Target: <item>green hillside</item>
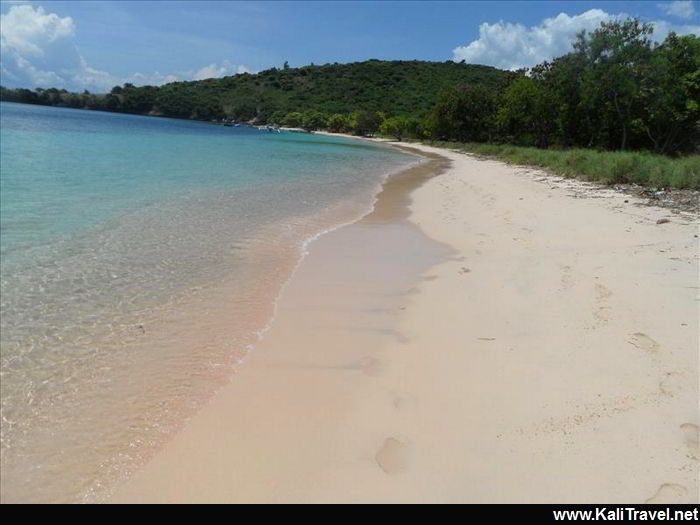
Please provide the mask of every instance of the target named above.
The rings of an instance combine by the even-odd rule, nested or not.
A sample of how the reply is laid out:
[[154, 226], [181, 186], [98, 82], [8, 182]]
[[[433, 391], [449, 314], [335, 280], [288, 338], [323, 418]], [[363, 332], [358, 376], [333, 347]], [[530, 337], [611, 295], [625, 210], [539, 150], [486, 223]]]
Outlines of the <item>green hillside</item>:
[[327, 114], [348, 113], [356, 109], [385, 112], [389, 114], [403, 114], [422, 115], [430, 111], [434, 105], [437, 95], [444, 87], [476, 83], [496, 87], [505, 80], [507, 73], [490, 67], [460, 64], [449, 61], [442, 63], [411, 61], [384, 61], [372, 60], [366, 62], [317, 66], [308, 66], [296, 69], [268, 70], [255, 75], [239, 75], [220, 80], [209, 80], [198, 84], [197, 89], [223, 89], [222, 100], [226, 109], [244, 116], [252, 116], [254, 112], [270, 115], [275, 111], [302, 111], [313, 109]]
[[[405, 138], [465, 143], [490, 143], [547, 149], [646, 151], [665, 156], [698, 155], [700, 149], [700, 38], [692, 34], [680, 36], [672, 32], [661, 42], [652, 41], [653, 25], [633, 18], [601, 24], [595, 31], [579, 33], [569, 52], [524, 71], [508, 72], [489, 67], [455, 62], [393, 61], [370, 60], [356, 63], [274, 68], [255, 74], [242, 74], [216, 79], [173, 83], [158, 87], [115, 86], [109, 94], [72, 93], [56, 89], [0, 89], [0, 99], [9, 101], [213, 121], [233, 119], [263, 124], [271, 123], [313, 131], [320, 129], [366, 136], [379, 134], [401, 140]], [[650, 169], [648, 180], [659, 180], [658, 163], [607, 155], [606, 179], [639, 181], [638, 162]], [[694, 161], [668, 179], [700, 188]], [[575, 155], [565, 162], [579, 163]]]
[[255, 74], [242, 74], [216, 79], [186, 82], [177, 82], [158, 87], [135, 87], [129, 84], [115, 87], [110, 94], [69, 93], [64, 90], [2, 90], [2, 99], [21, 102], [164, 116], [208, 120], [227, 117], [243, 120], [267, 121], [275, 112], [287, 113], [314, 110], [327, 114], [341, 113], [346, 114], [354, 110], [381, 111], [389, 115], [406, 115], [423, 116], [433, 108], [438, 94], [443, 88], [465, 84], [478, 84], [499, 89], [511, 74], [491, 67], [452, 62], [394, 61], [369, 60], [365, 62], [342, 64], [311, 65], [298, 68], [274, 68]]

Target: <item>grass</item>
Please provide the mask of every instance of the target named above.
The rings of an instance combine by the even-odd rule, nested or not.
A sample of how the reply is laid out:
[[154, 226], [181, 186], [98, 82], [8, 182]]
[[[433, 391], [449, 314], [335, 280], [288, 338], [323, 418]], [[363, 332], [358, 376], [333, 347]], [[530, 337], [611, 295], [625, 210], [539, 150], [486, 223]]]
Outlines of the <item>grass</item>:
[[558, 150], [554, 149], [544, 150], [535, 148], [493, 144], [435, 142], [434, 145], [498, 159], [509, 163], [541, 167], [559, 175], [604, 183], [609, 185], [625, 183], [632, 183], [647, 187], [689, 189], [700, 190], [700, 155], [673, 158], [646, 152], [614, 152], [579, 149]]

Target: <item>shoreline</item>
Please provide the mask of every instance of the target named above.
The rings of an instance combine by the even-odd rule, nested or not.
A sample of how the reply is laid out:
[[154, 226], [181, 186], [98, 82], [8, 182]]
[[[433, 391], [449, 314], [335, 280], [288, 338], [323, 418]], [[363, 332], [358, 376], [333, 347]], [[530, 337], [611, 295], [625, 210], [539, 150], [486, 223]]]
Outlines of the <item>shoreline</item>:
[[[304, 258], [308, 245], [326, 233], [354, 222], [370, 212], [385, 180], [404, 168], [394, 163], [380, 164], [366, 174], [371, 178], [365, 192], [345, 193], [347, 198], [311, 214], [298, 212], [294, 219], [294, 231], [288, 233], [289, 223], [274, 223], [259, 240], [247, 241], [249, 259], [259, 257], [256, 273], [247, 265], [244, 274], [236, 267], [216, 281], [201, 280], [185, 292], [170, 296], [167, 301], [155, 302], [148, 316], [133, 316], [133, 321], [120, 324], [128, 332], [130, 347], [108, 354], [92, 368], [85, 367], [85, 375], [100, 370], [117, 369], [116, 378], [107, 374], [99, 379], [112, 390], [98, 406], [112, 417], [105, 419], [82, 411], [78, 422], [68, 421], [79, 431], [65, 432], [58, 439], [49, 426], [34, 432], [32, 445], [49, 454], [58, 449], [57, 460], [50, 465], [53, 472], [38, 481], [22, 474], [31, 471], [31, 454], [3, 454], [2, 502], [38, 501], [91, 502], [104, 500], [105, 488], [129, 475], [151, 459], [215, 393], [235, 374], [272, 322], [279, 295]], [[127, 352], [131, 353], [130, 363], [138, 363], [136, 373], [129, 373], [118, 359]], [[402, 160], [404, 166], [420, 165], [422, 160], [413, 155]], [[260, 279], [241, 279], [239, 275], [264, 277]], [[84, 446], [89, 448], [89, 454], [75, 452]], [[80, 391], [74, 388], [70, 394], [78, 398]], [[41, 492], [32, 489], [32, 484], [41, 485]]]
[[[181, 435], [216, 423], [221, 404], [232, 405], [237, 414], [236, 419], [246, 410], [246, 405], [259, 395], [258, 387], [250, 388], [245, 381], [257, 376], [256, 381], [266, 381], [260, 375], [262, 367], [274, 375], [276, 369], [345, 371], [362, 379], [375, 376], [383, 366], [368, 349], [380, 347], [392, 339], [401, 340], [402, 336], [390, 326], [400, 306], [396, 303], [411, 293], [416, 280], [432, 265], [451, 256], [451, 251], [445, 246], [429, 239], [414, 225], [408, 222], [410, 194], [423, 183], [447, 169], [448, 163], [441, 156], [414, 151], [410, 154], [423, 158], [421, 162], [388, 175], [383, 182], [370, 211], [357, 219], [320, 233], [307, 240], [298, 263], [278, 295], [270, 322], [253, 350], [242, 359], [243, 365], [231, 379], [230, 384], [220, 389], [202, 410], [189, 424], [147, 465], [146, 469], [172, 453], [167, 450], [177, 446]], [[304, 345], [304, 335], [298, 327], [317, 316], [329, 317], [324, 324], [338, 326], [325, 331], [325, 342], [330, 344], [339, 334], [343, 339], [342, 345], [352, 347], [332, 358], [333, 364], [321, 364], [308, 362], [267, 364], [274, 357], [270, 352], [280, 345], [280, 325], [293, 325], [292, 336], [285, 332], [283, 344], [288, 346], [290, 338], [300, 347]], [[343, 300], [319, 307], [328, 288], [318, 289], [319, 273], [322, 281], [330, 281], [336, 289], [342, 289]], [[120, 501], [125, 490], [130, 495], [132, 482], [144, 474], [138, 471], [133, 478], [117, 489], [112, 501]], [[406, 250], [407, 260], [396, 266], [390, 259], [393, 249]], [[377, 264], [376, 254], [356, 257], [352, 251], [368, 250], [382, 253], [382, 259], [390, 264]], [[353, 294], [353, 286], [362, 287], [362, 294], [349, 305], [343, 301]], [[357, 322], [357, 316], [362, 317], [365, 325], [355, 329], [339, 328]], [[367, 291], [368, 276], [379, 281]], [[158, 476], [155, 486], [168, 480]], [[333, 271], [326, 270], [329, 263], [336, 267]], [[147, 501], [160, 498], [154, 493]], [[331, 310], [331, 315], [323, 315], [323, 310]], [[362, 275], [353, 277], [359, 271]]]
[[[634, 206], [634, 199], [613, 191], [588, 193], [584, 183], [412, 143], [413, 148], [449, 159], [451, 167], [411, 192], [409, 228], [393, 238], [387, 234], [398, 221], [387, 220], [376, 232], [359, 222], [333, 231], [315, 242], [282, 295], [276, 320], [238, 375], [152, 461], [115, 492], [112, 501], [247, 502], [416, 502], [689, 503], [698, 501], [698, 385], [697, 246], [697, 222], [685, 216], [670, 216], [670, 224], [656, 224], [668, 211]], [[395, 239], [394, 252], [415, 255], [414, 244], [437, 250], [435, 259], [405, 268], [404, 281], [390, 289], [376, 276], [398, 273], [391, 268], [411, 258], [381, 260], [363, 247], [373, 235], [377, 251], [386, 239]], [[368, 310], [383, 312], [366, 326]], [[371, 271], [352, 275], [353, 264]], [[338, 332], [338, 321], [355, 328]]]

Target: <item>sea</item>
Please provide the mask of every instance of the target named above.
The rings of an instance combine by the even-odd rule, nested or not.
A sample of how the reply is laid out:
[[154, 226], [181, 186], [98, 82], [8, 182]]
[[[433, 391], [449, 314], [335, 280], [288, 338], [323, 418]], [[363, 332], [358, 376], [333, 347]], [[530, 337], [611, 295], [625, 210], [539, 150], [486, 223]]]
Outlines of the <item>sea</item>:
[[216, 391], [235, 377], [274, 318], [275, 302], [314, 238], [368, 214], [385, 178], [419, 162], [417, 158], [380, 144], [318, 134], [262, 131], [252, 127], [226, 127], [211, 123], [1, 102], [0, 109], [0, 498], [1, 502], [98, 502], [159, 450]]

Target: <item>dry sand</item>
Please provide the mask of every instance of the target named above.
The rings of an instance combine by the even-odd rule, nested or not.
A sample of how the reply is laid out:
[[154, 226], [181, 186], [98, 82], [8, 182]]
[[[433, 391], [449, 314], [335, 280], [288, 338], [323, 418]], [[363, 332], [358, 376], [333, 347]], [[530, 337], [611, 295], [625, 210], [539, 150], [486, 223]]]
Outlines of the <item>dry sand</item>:
[[113, 502], [659, 502], [698, 502], [698, 218], [642, 205], [629, 196], [528, 170], [425, 146], [415, 147], [450, 160], [432, 162], [440, 174], [413, 191], [409, 217], [404, 217], [406, 191], [426, 176], [421, 172], [386, 189], [373, 216], [317, 239], [282, 295], [272, 327], [235, 376], [161, 453], [114, 493]]

